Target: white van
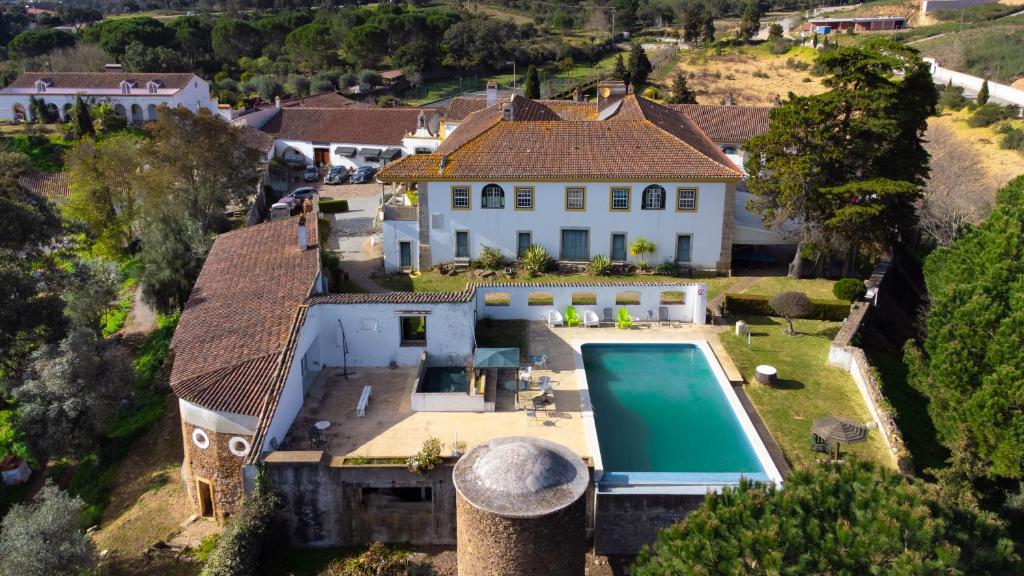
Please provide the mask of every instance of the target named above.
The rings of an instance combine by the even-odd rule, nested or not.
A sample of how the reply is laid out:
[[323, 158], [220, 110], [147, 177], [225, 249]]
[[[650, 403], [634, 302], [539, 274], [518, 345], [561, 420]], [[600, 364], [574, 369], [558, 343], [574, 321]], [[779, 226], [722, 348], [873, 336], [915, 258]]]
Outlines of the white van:
[[285, 201], [283, 202], [279, 202], [272, 205], [270, 211], [270, 220], [275, 221], [287, 219], [291, 216], [292, 208], [292, 203]]

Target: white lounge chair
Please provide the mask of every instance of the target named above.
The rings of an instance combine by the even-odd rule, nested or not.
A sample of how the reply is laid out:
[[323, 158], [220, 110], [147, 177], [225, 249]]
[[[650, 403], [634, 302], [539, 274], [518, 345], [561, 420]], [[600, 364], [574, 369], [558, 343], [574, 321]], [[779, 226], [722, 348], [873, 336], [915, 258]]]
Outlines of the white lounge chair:
[[547, 324], [550, 329], [556, 326], [564, 326], [564, 321], [563, 316], [556, 310], [552, 310], [547, 313]]
[[519, 373], [520, 388], [523, 389], [527, 388], [532, 382], [532, 366], [522, 366]]
[[597, 314], [593, 311], [588, 310], [583, 313], [583, 323], [584, 327], [599, 327], [600, 323], [600, 319]]

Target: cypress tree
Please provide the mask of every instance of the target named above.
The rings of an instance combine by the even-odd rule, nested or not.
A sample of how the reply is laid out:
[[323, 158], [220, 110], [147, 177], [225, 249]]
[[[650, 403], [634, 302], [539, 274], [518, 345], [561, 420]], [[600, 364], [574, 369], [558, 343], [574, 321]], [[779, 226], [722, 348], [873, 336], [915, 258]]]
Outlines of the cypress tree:
[[617, 54], [612, 74], [612, 78], [622, 81], [628, 85], [630, 82], [630, 75], [625, 65], [621, 54]]
[[629, 62], [628, 67], [630, 79], [630, 83], [634, 85], [634, 89], [641, 84], [645, 83], [649, 75], [652, 70], [652, 66], [642, 46], [638, 43], [634, 42], [631, 47], [629, 55]]
[[540, 84], [538, 71], [534, 65], [530, 65], [527, 70], [524, 87], [524, 97], [531, 99], [540, 99]]
[[990, 95], [989, 90], [989, 84], [986, 78], [983, 82], [982, 86], [977, 95], [976, 101], [978, 105], [983, 105], [987, 103]]
[[673, 77], [671, 92], [669, 98], [669, 103], [676, 104], [697, 104], [695, 93], [688, 87], [685, 76], [681, 72], [677, 72]]
[[81, 138], [87, 135], [91, 135], [95, 132], [89, 106], [82, 100], [81, 96], [76, 96], [74, 107], [71, 120], [76, 138]]

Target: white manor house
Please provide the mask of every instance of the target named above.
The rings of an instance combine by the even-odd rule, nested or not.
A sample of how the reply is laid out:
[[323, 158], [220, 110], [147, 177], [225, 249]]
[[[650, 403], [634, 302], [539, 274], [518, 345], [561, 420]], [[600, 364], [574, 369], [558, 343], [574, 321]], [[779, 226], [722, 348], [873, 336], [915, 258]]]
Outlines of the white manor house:
[[642, 236], [656, 245], [651, 264], [672, 260], [685, 269], [723, 272], [730, 269], [733, 245], [787, 244], [791, 241], [762, 227], [759, 219], [744, 208], [750, 196], [743, 190], [742, 143], [767, 129], [769, 108], [688, 105], [664, 106], [628, 92], [620, 82], [605, 82], [599, 88], [596, 102], [532, 100], [516, 96], [500, 102], [493, 92], [485, 98], [457, 98], [442, 119], [442, 143], [433, 153], [410, 156], [384, 167], [377, 178], [415, 190], [419, 205], [385, 209], [383, 232], [385, 272], [414, 271], [449, 262], [462, 263], [478, 258], [485, 246], [499, 248], [507, 259], [517, 258], [532, 244], [541, 244], [560, 264], [584, 263], [601, 254], [618, 264], [627, 262], [630, 243]]
[[32, 72], [23, 74], [8, 86], [0, 90], [0, 121], [31, 121], [31, 98], [42, 100], [51, 116], [62, 121], [68, 121], [70, 111], [78, 97], [89, 103], [108, 103], [131, 124], [139, 124], [156, 119], [160, 106], [183, 107], [195, 113], [204, 108], [215, 114], [220, 114], [217, 98], [210, 98], [209, 84], [194, 73], [127, 73], [115, 69], [107, 72], [68, 72], [64, 73]]

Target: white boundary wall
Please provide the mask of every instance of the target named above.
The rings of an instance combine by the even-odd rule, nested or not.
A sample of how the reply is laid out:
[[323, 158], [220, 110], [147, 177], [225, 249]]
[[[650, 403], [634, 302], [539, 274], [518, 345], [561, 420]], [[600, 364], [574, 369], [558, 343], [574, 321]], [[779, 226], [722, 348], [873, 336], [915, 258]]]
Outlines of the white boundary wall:
[[[953, 85], [975, 93], [979, 92], [986, 79], [941, 67], [934, 58], [922, 58], [929, 63], [934, 83], [945, 85], [952, 81]], [[1019, 106], [1024, 106], [1024, 91], [1013, 88], [1007, 85], [989, 81], [989, 88], [990, 98]]]
[[[510, 283], [476, 286], [477, 312], [481, 318], [487, 316], [497, 320], [523, 319], [528, 320], [545, 320], [549, 311], [555, 310], [564, 315], [567, 306], [574, 306], [581, 320], [585, 311], [593, 311], [603, 320], [603, 308], [612, 308], [613, 320], [617, 318], [619, 308], [626, 308], [632, 316], [646, 321], [649, 311], [653, 311], [654, 320], [658, 319], [659, 307], [666, 306], [671, 321], [699, 324], [705, 324], [707, 301], [707, 285], [702, 283], [686, 284], [649, 284], [635, 285], [623, 284], [535, 285]], [[641, 300], [638, 305], [616, 305], [616, 295], [622, 292], [638, 292]], [[573, 305], [572, 296], [578, 292], [593, 293], [596, 297], [596, 305]], [[661, 292], [684, 292], [684, 304], [661, 304]], [[529, 295], [536, 292], [551, 294], [553, 301], [551, 305], [529, 305]], [[486, 303], [487, 294], [506, 293], [510, 298], [509, 304], [495, 305]]]

